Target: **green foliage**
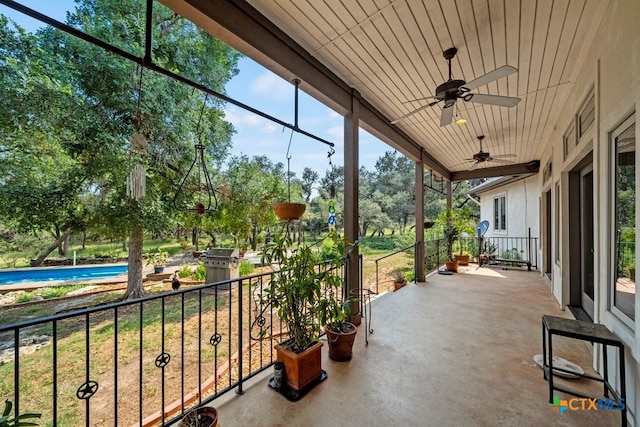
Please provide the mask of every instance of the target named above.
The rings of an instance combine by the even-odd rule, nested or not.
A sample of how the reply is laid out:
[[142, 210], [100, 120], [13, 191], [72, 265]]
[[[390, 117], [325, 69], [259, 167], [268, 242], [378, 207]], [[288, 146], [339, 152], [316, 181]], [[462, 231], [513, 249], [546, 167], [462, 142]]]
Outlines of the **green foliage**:
[[[317, 268], [314, 262], [316, 257], [311, 247], [304, 245], [294, 247], [291, 236], [275, 236], [273, 242], [265, 246], [261, 254], [262, 261], [269, 265], [278, 265], [279, 269], [274, 271], [270, 286], [260, 294], [260, 302], [263, 307], [270, 307], [276, 310], [278, 316], [288, 329], [291, 340], [289, 346], [292, 351], [297, 352], [302, 351], [318, 340], [322, 325], [340, 321], [343, 314], [342, 303], [339, 298], [343, 284], [343, 279], [341, 274], [342, 256], [333, 258], [324, 266]], [[343, 253], [348, 244], [347, 240], [341, 239], [334, 230], [328, 238], [336, 248], [336, 253]]]
[[179, 278], [183, 278], [190, 277], [192, 276], [193, 272], [192, 268], [188, 265], [184, 264], [177, 272]]
[[192, 276], [193, 279], [196, 280], [204, 281], [206, 277], [206, 271], [205, 267], [203, 263], [199, 262], [197, 268], [193, 271]]
[[0, 418], [0, 427], [18, 427], [37, 426], [38, 424], [34, 422], [23, 421], [29, 419], [40, 418], [42, 414], [36, 413], [27, 413], [18, 415], [15, 419], [11, 414], [13, 405], [11, 401], [5, 399], [5, 407]]
[[249, 276], [253, 272], [255, 268], [253, 264], [247, 261], [242, 261], [239, 266], [239, 276], [242, 277]]
[[42, 288], [31, 292], [26, 292], [19, 295], [16, 299], [16, 303], [23, 303], [28, 302], [33, 300], [37, 297], [41, 297], [45, 299], [49, 299], [56, 298], [63, 296], [70, 292], [86, 287], [88, 285], [82, 284], [78, 285], [65, 285]]
[[395, 283], [403, 284], [407, 282], [407, 277], [404, 271], [400, 269], [395, 269], [391, 271], [391, 276], [392, 276]]
[[158, 248], [155, 252], [150, 252], [152, 253], [145, 254], [146, 261], [146, 265], [162, 266], [166, 263], [169, 256], [168, 252], [162, 251]]

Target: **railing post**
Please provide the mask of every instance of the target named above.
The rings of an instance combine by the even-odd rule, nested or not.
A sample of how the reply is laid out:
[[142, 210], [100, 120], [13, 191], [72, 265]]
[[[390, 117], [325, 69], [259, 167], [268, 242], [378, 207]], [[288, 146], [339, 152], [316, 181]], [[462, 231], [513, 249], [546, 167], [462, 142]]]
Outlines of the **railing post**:
[[238, 366], [239, 372], [238, 376], [239, 380], [238, 387], [236, 394], [240, 395], [244, 394], [243, 387], [243, 331], [244, 327], [243, 318], [243, 292], [242, 279], [239, 279], [238, 282], [239, 293], [238, 304], [238, 314], [239, 324], [238, 331]]
[[379, 292], [378, 286], [379, 282], [378, 262], [379, 260], [376, 259], [375, 261], [376, 277], [376, 294], [380, 293]]
[[527, 239], [528, 247], [528, 261], [530, 262], [532, 261], [531, 248], [531, 229], [529, 226], [528, 231], [528, 241]]

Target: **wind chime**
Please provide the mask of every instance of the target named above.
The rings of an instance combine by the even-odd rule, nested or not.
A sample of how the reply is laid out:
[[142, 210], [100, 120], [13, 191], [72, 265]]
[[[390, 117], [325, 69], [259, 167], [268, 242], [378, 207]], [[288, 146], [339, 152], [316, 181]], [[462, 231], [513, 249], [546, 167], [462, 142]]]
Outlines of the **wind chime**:
[[146, 191], [146, 173], [143, 164], [143, 159], [147, 153], [146, 149], [148, 144], [147, 139], [144, 134], [145, 133], [143, 115], [141, 111], [142, 88], [143, 76], [143, 68], [138, 65], [139, 73], [139, 78], [137, 88], [138, 95], [137, 104], [137, 110], [133, 115], [133, 120], [136, 131], [130, 138], [130, 146], [129, 150], [131, 154], [133, 164], [126, 182], [126, 193], [128, 197], [137, 201], [145, 197]]
[[[174, 199], [174, 207], [185, 212], [192, 212], [198, 215], [215, 212], [217, 209], [217, 200], [214, 189], [206, 163], [204, 148], [206, 148], [202, 142], [202, 133], [200, 127], [202, 116], [206, 105], [208, 94], [207, 94], [202, 105], [196, 129], [198, 135], [195, 147], [195, 153], [193, 161], [176, 192]], [[188, 207], [183, 204], [179, 206], [179, 199], [188, 199], [192, 206]], [[189, 190], [193, 192], [191, 197], [183, 195]]]
[[[335, 200], [336, 195], [335, 184], [332, 183], [330, 187], [330, 199], [328, 203], [328, 217], [327, 221], [329, 230], [330, 232], [335, 230], [336, 221], [335, 214]], [[331, 148], [328, 154], [330, 168], [333, 169], [333, 165], [331, 160], [331, 156], [335, 153], [335, 149]]]

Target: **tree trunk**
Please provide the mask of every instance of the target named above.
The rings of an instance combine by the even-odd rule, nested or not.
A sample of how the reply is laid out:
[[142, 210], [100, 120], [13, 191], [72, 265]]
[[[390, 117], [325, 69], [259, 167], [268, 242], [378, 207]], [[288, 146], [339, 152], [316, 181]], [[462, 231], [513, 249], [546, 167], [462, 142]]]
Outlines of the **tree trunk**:
[[62, 241], [61, 248], [62, 246], [62, 256], [64, 257], [68, 257], [68, 252], [70, 244], [70, 233], [66, 235], [66, 236]]
[[144, 296], [143, 280], [142, 276], [143, 270], [142, 260], [143, 238], [143, 232], [142, 228], [136, 228], [131, 231], [129, 240], [128, 269], [128, 277], [127, 290], [124, 297], [125, 300], [134, 299]]
[[83, 231], [82, 240], [82, 250], [85, 250], [86, 241], [87, 239], [87, 235], [86, 230]]
[[122, 251], [127, 252], [127, 243], [126, 239], [123, 239], [122, 244]]
[[56, 240], [53, 244], [48, 247], [42, 252], [40, 254], [37, 258], [29, 264], [33, 267], [40, 266], [42, 263], [51, 252], [60, 246], [61, 242], [71, 233], [71, 228], [69, 228], [60, 236]]

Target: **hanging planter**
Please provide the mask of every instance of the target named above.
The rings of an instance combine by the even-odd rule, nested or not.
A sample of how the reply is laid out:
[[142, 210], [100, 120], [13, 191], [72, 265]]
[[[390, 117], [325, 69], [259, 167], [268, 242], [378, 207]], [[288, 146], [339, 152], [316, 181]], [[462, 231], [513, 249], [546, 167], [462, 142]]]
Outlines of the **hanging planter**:
[[301, 203], [281, 202], [283, 203], [276, 203], [273, 205], [273, 209], [276, 215], [279, 219], [284, 221], [297, 220], [301, 218], [304, 213], [306, 209], [306, 205]]

